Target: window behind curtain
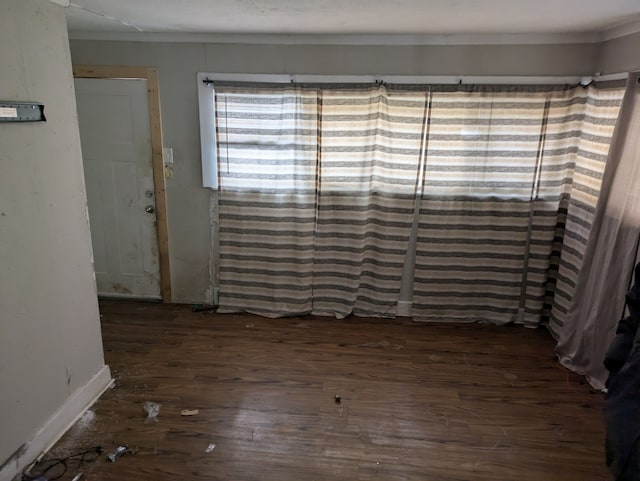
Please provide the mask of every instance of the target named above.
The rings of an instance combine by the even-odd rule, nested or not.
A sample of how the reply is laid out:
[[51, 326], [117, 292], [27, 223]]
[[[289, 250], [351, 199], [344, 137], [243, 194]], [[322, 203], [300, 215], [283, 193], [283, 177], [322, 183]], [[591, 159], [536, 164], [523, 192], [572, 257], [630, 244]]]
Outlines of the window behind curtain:
[[220, 295], [222, 311], [245, 310], [271, 316], [309, 312], [311, 304], [316, 209], [317, 111], [317, 93], [313, 90], [286, 87], [250, 89], [232, 88], [215, 91], [218, 154], [220, 238]]
[[396, 312], [404, 262], [408, 246], [414, 211], [419, 168], [422, 154], [421, 145], [425, 123], [425, 94], [420, 92], [391, 92], [382, 86], [322, 89], [320, 99], [318, 195], [318, 209], [314, 255], [313, 312], [344, 317], [350, 314], [393, 317]]
[[541, 172], [540, 157], [541, 137], [546, 121], [548, 92], [500, 91], [479, 89], [474, 91], [434, 92], [431, 106], [423, 192], [420, 205], [413, 306], [412, 315], [435, 320], [458, 320], [491, 319], [501, 323], [515, 320], [519, 307], [533, 196], [539, 196], [535, 183]]
[[504, 323], [516, 321], [534, 325], [549, 317], [551, 307], [559, 313], [576, 288], [572, 278], [580, 269], [607, 155], [623, 92], [623, 88], [606, 89], [577, 87], [546, 89], [472, 87], [465, 91], [433, 93], [423, 192], [420, 206], [413, 307], [413, 317], [434, 320], [465, 320], [484, 319]]
[[230, 87], [216, 89], [217, 132], [220, 185], [220, 311], [245, 310], [273, 316], [311, 312], [344, 317], [352, 313], [363, 315], [393, 317], [396, 311], [402, 271], [412, 224], [421, 151], [420, 146], [424, 124], [425, 94], [397, 93], [390, 95], [382, 86], [368, 86], [355, 89], [322, 89], [281, 86], [266, 89]]
[[216, 87], [217, 139], [220, 183], [221, 305], [226, 310], [247, 310], [273, 316], [306, 312], [394, 316], [415, 206], [419, 219], [413, 311], [415, 318], [471, 320], [489, 319], [495, 322], [519, 321], [535, 324], [547, 315], [561, 324], [562, 300], [572, 296], [572, 276], [580, 267], [608, 149], [623, 90], [619, 88], [474, 86], [262, 86], [220, 85]]

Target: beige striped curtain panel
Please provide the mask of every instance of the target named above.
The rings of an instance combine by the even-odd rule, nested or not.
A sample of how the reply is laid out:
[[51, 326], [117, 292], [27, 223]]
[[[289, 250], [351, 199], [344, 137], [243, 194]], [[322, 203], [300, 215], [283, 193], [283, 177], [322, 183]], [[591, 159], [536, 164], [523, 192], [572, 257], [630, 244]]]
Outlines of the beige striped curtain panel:
[[583, 255], [598, 197], [600, 183], [624, 88], [599, 88], [592, 86], [560, 89], [510, 88], [470, 88], [464, 91], [434, 93], [430, 112], [423, 194], [421, 198], [413, 305], [413, 317], [432, 320], [489, 320], [499, 323], [518, 321], [534, 326], [551, 316], [551, 331], [559, 326], [574, 293], [576, 276], [584, 261]]
[[220, 312], [243, 310], [270, 316], [278, 316], [312, 312], [344, 317], [350, 314], [391, 317], [395, 315], [402, 272], [413, 216], [420, 155], [420, 141], [424, 124], [425, 95], [421, 93], [390, 93], [378, 86], [354, 88], [275, 87], [267, 88], [216, 87], [217, 132], [220, 185], [219, 207], [220, 225]]
[[[415, 248], [416, 256], [412, 316], [417, 319], [470, 321], [484, 319], [500, 323], [518, 321], [533, 325], [550, 318], [550, 328], [561, 326], [582, 263], [609, 146], [624, 86], [559, 87], [339, 85], [261, 85], [217, 83], [215, 89], [219, 182], [220, 262], [220, 312], [248, 311], [271, 317], [313, 312], [343, 317], [350, 314], [395, 317], [407, 251]], [[415, 212], [418, 216], [416, 246], [410, 243]]]
[[318, 99], [316, 90], [294, 88], [274, 89], [269, 88], [239, 89], [230, 88], [225, 90], [216, 89], [216, 114], [219, 182], [220, 264], [220, 312], [246, 311], [268, 316], [277, 316], [310, 312], [312, 308], [314, 253], [317, 206]]
[[600, 196], [602, 179], [610, 149], [611, 142], [625, 91], [624, 84], [609, 88], [590, 88], [581, 108], [574, 115], [580, 115], [580, 131], [574, 151], [575, 164], [571, 186], [570, 195], [567, 200], [566, 221], [564, 228], [559, 234], [563, 241], [560, 259], [552, 263], [553, 267], [557, 267], [555, 296], [553, 303], [546, 303], [551, 307], [549, 327], [553, 335], [557, 338], [562, 330], [569, 310], [574, 308], [578, 275], [585, 262], [592, 262], [592, 259], [584, 259], [592, 229], [592, 225]]

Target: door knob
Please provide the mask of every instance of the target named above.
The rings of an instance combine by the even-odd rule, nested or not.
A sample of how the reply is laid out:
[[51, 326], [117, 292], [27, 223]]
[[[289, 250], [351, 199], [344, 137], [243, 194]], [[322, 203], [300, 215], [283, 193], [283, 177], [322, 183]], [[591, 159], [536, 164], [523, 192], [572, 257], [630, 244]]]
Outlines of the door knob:
[[145, 210], [146, 213], [153, 214], [155, 211], [155, 209], [153, 205], [147, 205], [144, 210]]

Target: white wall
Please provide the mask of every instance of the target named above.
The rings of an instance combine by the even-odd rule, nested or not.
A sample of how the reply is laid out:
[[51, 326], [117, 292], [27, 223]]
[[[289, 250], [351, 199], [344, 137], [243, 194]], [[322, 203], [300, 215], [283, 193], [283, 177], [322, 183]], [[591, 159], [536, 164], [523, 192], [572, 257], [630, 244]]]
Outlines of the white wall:
[[47, 123], [0, 123], [0, 468], [0, 479], [8, 479], [10, 472], [35, 455], [66, 428], [68, 424], [111, 379], [104, 363], [86, 206], [86, 200], [69, 49], [63, 8], [44, 0], [2, 0], [0, 19], [0, 100], [44, 102]]
[[202, 188], [196, 79], [196, 72], [337, 75], [435, 75], [522, 76], [580, 76], [593, 74], [598, 50], [598, 44], [522, 45], [296, 45], [183, 43], [168, 43], [71, 40], [71, 51], [74, 64], [97, 65], [126, 65], [153, 66], [159, 69], [163, 130], [165, 145], [174, 148], [174, 176], [167, 184], [170, 251], [173, 296], [175, 302], [211, 302], [210, 256], [211, 236], [209, 223], [210, 191]]

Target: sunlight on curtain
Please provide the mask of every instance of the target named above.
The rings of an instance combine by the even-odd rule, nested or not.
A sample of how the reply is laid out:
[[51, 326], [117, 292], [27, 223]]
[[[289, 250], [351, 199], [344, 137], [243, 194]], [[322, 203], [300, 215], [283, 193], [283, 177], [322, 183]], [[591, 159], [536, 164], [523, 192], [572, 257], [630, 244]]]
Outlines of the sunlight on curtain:
[[352, 314], [395, 317], [403, 265], [413, 216], [425, 107], [424, 94], [388, 94], [383, 87], [367, 87], [356, 90], [280, 88], [263, 89], [230, 87], [216, 90], [220, 184], [220, 312], [246, 311], [272, 316], [288, 315], [309, 312], [343, 317]]
[[596, 207], [600, 196], [602, 180], [614, 131], [625, 89], [623, 83], [607, 88], [599, 88], [592, 86], [578, 92], [580, 98], [585, 100], [581, 103], [582, 110], [577, 116], [581, 121], [579, 125], [573, 124], [579, 131], [575, 133], [576, 143], [573, 156], [575, 164], [570, 184], [570, 196], [567, 208], [562, 247], [550, 317], [549, 327], [553, 335], [557, 338], [566, 319], [568, 310], [576, 293], [577, 279], [584, 263], [589, 261], [585, 256], [589, 239], [591, 234]]
[[[434, 93], [431, 111], [423, 193], [420, 206], [413, 309], [413, 318], [433, 320], [488, 320], [499, 323], [519, 322], [535, 326], [545, 317], [545, 309], [573, 293], [565, 272], [580, 270], [579, 245], [588, 234], [606, 154], [617, 112], [616, 94], [604, 94], [595, 87], [577, 88], [471, 87], [464, 91]], [[555, 261], [559, 264], [558, 281], [552, 276]], [[553, 252], [554, 240], [560, 243]]]
[[550, 317], [552, 330], [562, 325], [566, 305], [575, 293], [575, 277], [582, 266], [609, 145], [623, 90], [622, 85], [613, 88], [561, 86], [249, 85], [217, 83], [215, 97], [220, 193], [220, 312], [248, 311], [273, 317], [312, 312], [344, 317], [350, 314], [394, 317], [416, 208], [418, 224], [412, 316], [417, 319], [472, 321], [481, 319], [499, 323], [519, 322], [534, 326]]
[[222, 92], [216, 92], [216, 105], [219, 170], [220, 266], [220, 312], [246, 311], [271, 316], [310, 312], [311, 304], [316, 203], [317, 92], [288, 87], [249, 90], [229, 88]]
[[[597, 207], [592, 219], [593, 226], [583, 256], [584, 262], [576, 277], [572, 279], [575, 283], [575, 293], [568, 304], [565, 300], [560, 304], [550, 326], [559, 341], [556, 350], [562, 364], [577, 372], [584, 374], [595, 389], [604, 389], [608, 373], [604, 365], [605, 354], [615, 339], [619, 320], [629, 313], [624, 314], [625, 294], [629, 288], [634, 266], [640, 261], [638, 247], [640, 228], [640, 126], [640, 73], [630, 74], [607, 161], [607, 168], [600, 185], [596, 186], [600, 191]], [[608, 132], [611, 126], [601, 122], [590, 128]], [[604, 92], [598, 102], [611, 103], [611, 92]]]
[[532, 187], [539, 172], [539, 151], [541, 130], [545, 124], [545, 94], [541, 93], [480, 91], [434, 92], [429, 117], [429, 128], [423, 192], [420, 204], [412, 317], [439, 320], [466, 320], [491, 319], [495, 322], [510, 322], [516, 319], [522, 289], [524, 256], [526, 252]]
[[424, 123], [425, 95], [421, 93], [389, 93], [383, 86], [357, 89], [323, 89], [321, 100], [321, 138], [319, 154], [319, 179], [318, 208], [313, 281], [313, 313], [344, 317], [350, 314], [393, 317], [396, 313], [403, 265], [407, 250], [413, 216]]

